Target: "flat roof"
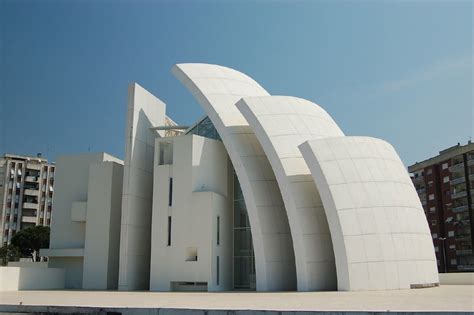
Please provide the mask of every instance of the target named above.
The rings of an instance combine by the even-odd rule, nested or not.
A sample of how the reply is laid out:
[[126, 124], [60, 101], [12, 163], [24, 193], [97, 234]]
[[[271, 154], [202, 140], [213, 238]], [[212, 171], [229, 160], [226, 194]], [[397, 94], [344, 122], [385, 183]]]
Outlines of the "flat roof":
[[185, 309], [202, 310], [223, 310], [234, 311], [238, 310], [265, 311], [309, 311], [342, 312], [346, 311], [401, 312], [441, 311], [472, 312], [474, 308], [474, 285], [443, 285], [439, 287], [421, 289], [380, 291], [346, 292], [222, 292], [215, 293], [201, 292], [159, 292], [137, 291], [126, 292], [118, 291], [51, 290], [37, 291], [0, 291], [0, 312], [41, 312], [52, 311], [68, 313], [75, 312], [82, 308], [81, 312], [90, 312], [96, 310], [121, 312], [142, 309], [170, 309], [181, 310]]
[[468, 144], [462, 145], [459, 143], [456, 145], [443, 150], [439, 151], [439, 154], [435, 156], [414, 164], [408, 167], [409, 173], [426, 167], [431, 165], [438, 164], [444, 161], [465, 153], [472, 151], [474, 151], [474, 143], [468, 140]]

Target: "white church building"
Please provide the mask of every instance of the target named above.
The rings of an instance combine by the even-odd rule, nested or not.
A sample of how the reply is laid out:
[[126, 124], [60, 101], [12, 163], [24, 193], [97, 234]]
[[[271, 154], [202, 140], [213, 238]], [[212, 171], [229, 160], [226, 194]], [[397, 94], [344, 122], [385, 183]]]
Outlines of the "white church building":
[[137, 84], [130, 85], [128, 103], [124, 161], [103, 153], [91, 153], [57, 158], [54, 210], [52, 219], [50, 248], [41, 250], [41, 255], [49, 257], [49, 267], [64, 270], [65, 288], [171, 291], [211, 291], [254, 290], [258, 291], [381, 290], [404, 289], [435, 286], [439, 283], [435, 253], [424, 211], [406, 169], [392, 146], [381, 139], [346, 135], [324, 109], [311, 101], [289, 96], [272, 96], [251, 77], [232, 69], [210, 64], [177, 64], [171, 72], [192, 93], [207, 115], [191, 127], [178, 126], [166, 114], [166, 104]]

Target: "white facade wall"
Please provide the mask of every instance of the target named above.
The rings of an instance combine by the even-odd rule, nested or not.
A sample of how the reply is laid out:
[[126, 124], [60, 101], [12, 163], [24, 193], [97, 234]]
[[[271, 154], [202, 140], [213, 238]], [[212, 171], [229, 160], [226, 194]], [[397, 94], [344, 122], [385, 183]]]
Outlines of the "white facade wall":
[[[228, 183], [232, 175], [226, 152], [222, 143], [218, 141], [193, 135], [170, 138], [156, 139], [155, 151], [152, 229], [151, 268], [150, 273], [150, 290], [157, 291], [182, 290], [207, 290], [211, 291], [228, 290], [232, 289], [232, 186]], [[160, 146], [163, 142], [172, 152], [172, 163], [169, 157], [166, 165], [160, 165]], [[171, 217], [171, 238], [168, 240], [168, 217]], [[219, 220], [219, 245], [217, 245], [217, 216]], [[172, 198], [170, 207], [170, 178], [172, 178]], [[219, 256], [219, 268], [217, 268], [217, 256]], [[198, 286], [190, 285], [197, 282]], [[197, 254], [197, 261], [193, 258]]]
[[336, 261], [338, 285], [338, 290], [373, 290], [404, 289], [434, 285], [439, 283], [435, 254], [430, 232], [422, 206], [406, 169], [392, 146], [383, 140], [365, 137], [339, 137], [307, 141], [299, 147], [310, 169], [322, 198], [330, 227]]
[[248, 212], [255, 255], [256, 283], [258, 291], [293, 290], [296, 286], [296, 279], [295, 260], [291, 235], [287, 217], [280, 191], [270, 164], [258, 140], [250, 127], [235, 105], [242, 97], [253, 96], [269, 96], [268, 92], [252, 79], [244, 74], [229, 68], [215, 65], [203, 64], [178, 64], [173, 67], [172, 72], [191, 92], [206, 112], [222, 139], [231, 160], [240, 183]]
[[159, 132], [150, 130], [151, 127], [161, 126], [165, 125], [165, 104], [140, 86], [134, 82], [129, 88], [129, 96], [127, 112], [127, 122], [125, 140], [125, 156], [122, 207], [120, 254], [119, 290], [131, 290], [148, 289], [149, 285], [151, 229], [153, 169], [154, 138], [160, 136]]
[[111, 162], [102, 162], [90, 166], [89, 175], [88, 196], [86, 218], [86, 233], [84, 253], [83, 284], [83, 289], [117, 289], [118, 281], [120, 238], [121, 203], [123, 175], [123, 166], [117, 163]]
[[307, 165], [298, 149], [298, 145], [310, 139], [315, 139], [345, 135], [326, 111], [314, 103], [300, 98], [285, 96], [265, 96], [263, 97], [246, 97], [239, 101], [236, 105], [248, 122], [257, 137], [265, 152], [275, 174], [285, 205], [291, 230], [296, 264], [298, 291], [333, 290], [337, 287], [335, 262], [331, 238], [326, 216], [320, 196]]
[[[49, 267], [54, 268], [64, 268], [66, 288], [83, 288], [83, 278], [94, 277], [94, 273], [83, 274], [86, 242], [91, 247], [86, 251], [93, 256], [86, 259], [92, 259], [98, 273], [107, 274], [107, 266], [104, 262], [103, 256], [111, 255], [109, 252], [98, 249], [94, 249], [96, 237], [100, 240], [109, 239], [109, 231], [106, 226], [98, 225], [97, 219], [105, 217], [108, 213], [112, 213], [111, 207], [115, 205], [114, 212], [120, 211], [120, 205], [117, 211], [117, 202], [121, 197], [120, 189], [117, 195], [117, 188], [121, 183], [120, 176], [110, 177], [123, 171], [122, 161], [105, 153], [92, 153], [72, 156], [60, 156], [56, 165], [57, 194], [55, 201], [55, 215], [51, 226], [50, 249], [41, 249], [41, 255], [49, 256]], [[99, 216], [93, 211], [91, 220], [87, 220], [89, 201], [92, 209], [100, 204]], [[111, 242], [114, 246], [118, 246], [117, 232]], [[84, 204], [86, 204], [86, 220], [82, 222]], [[87, 230], [92, 234], [90, 240], [87, 242]], [[115, 232], [119, 229], [119, 222], [115, 222]], [[118, 260], [118, 253], [116, 249], [115, 260]], [[87, 228], [88, 223], [93, 225]], [[110, 194], [106, 195], [108, 189]], [[114, 203], [110, 202], [114, 198]]]

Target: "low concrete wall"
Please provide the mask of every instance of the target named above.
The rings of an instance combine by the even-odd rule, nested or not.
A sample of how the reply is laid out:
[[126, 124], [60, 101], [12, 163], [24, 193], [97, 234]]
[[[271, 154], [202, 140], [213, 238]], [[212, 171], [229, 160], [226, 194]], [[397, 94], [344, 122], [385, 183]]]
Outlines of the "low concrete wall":
[[443, 285], [474, 285], [474, 272], [463, 272], [461, 273], [441, 273], [439, 274], [440, 284]]
[[8, 262], [8, 267], [27, 267], [44, 268], [48, 268], [48, 262], [41, 262], [23, 261], [15, 261], [13, 262]]
[[49, 289], [64, 289], [65, 285], [65, 272], [63, 269], [55, 268], [22, 267], [0, 267], [0, 291], [36, 290]]

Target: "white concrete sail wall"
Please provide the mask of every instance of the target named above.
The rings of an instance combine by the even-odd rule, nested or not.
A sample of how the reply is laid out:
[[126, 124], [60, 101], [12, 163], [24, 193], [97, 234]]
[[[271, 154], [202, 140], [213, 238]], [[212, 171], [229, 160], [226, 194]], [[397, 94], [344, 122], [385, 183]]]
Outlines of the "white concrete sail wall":
[[149, 285], [151, 232], [152, 198], [153, 175], [154, 142], [156, 137], [160, 136], [159, 132], [151, 131], [149, 127], [161, 126], [165, 125], [165, 113], [166, 105], [160, 100], [134, 82], [129, 88], [129, 95], [125, 138], [126, 142], [125, 152], [121, 226], [120, 245], [119, 290], [135, 290], [148, 289]]
[[335, 290], [337, 286], [335, 262], [330, 233], [322, 202], [309, 169], [298, 148], [300, 144], [308, 140], [329, 137], [344, 136], [344, 134], [326, 111], [312, 102], [299, 98], [287, 96], [266, 96], [262, 97], [246, 97], [239, 101], [236, 106], [246, 119], [257, 137], [265, 152], [276, 176], [283, 198], [289, 221], [295, 254], [298, 291]]
[[432, 285], [439, 283], [435, 254], [430, 232], [422, 206], [404, 165], [391, 145], [383, 140], [365, 137], [338, 137], [307, 141], [299, 146], [305, 160], [310, 169], [322, 199], [329, 223], [336, 261], [338, 285], [338, 290], [371, 290], [404, 289], [414, 286]]
[[173, 67], [172, 72], [190, 91], [202, 106], [219, 133], [227, 150], [240, 182], [248, 211], [255, 254], [257, 291], [288, 290], [296, 288], [296, 281], [293, 245], [285, 209], [275, 177], [269, 162], [256, 137], [245, 119], [234, 105], [241, 97], [252, 96], [265, 96], [269, 95], [259, 84], [247, 76], [235, 70], [220, 66], [205, 64], [178, 64]]

